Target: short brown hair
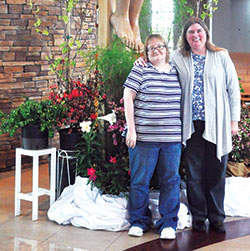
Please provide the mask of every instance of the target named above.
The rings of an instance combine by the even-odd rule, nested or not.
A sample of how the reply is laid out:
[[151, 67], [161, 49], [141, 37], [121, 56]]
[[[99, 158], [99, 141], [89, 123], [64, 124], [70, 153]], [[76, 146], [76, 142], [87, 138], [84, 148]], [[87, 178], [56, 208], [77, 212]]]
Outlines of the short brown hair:
[[166, 48], [166, 63], [170, 62], [169, 61], [169, 51], [167, 43], [163, 37], [159, 34], [150, 34], [146, 39], [144, 47], [144, 56], [147, 60], [149, 63], [148, 52], [148, 45], [150, 40], [154, 38], [156, 38], [162, 41]]

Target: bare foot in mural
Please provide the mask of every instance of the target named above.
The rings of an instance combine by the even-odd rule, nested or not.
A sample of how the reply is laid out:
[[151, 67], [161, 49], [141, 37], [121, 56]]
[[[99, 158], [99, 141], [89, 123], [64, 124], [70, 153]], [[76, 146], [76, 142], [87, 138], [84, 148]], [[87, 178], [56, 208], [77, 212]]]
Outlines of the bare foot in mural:
[[132, 31], [133, 31], [135, 43], [135, 47], [134, 49], [139, 53], [143, 51], [144, 46], [141, 40], [139, 24], [139, 19], [141, 10], [144, 0], [130, 0], [129, 13], [129, 18]]
[[139, 25], [138, 24], [134, 24], [133, 27], [131, 24], [131, 27], [133, 32], [135, 44], [134, 50], [135, 49], [137, 53], [139, 53], [143, 52], [144, 46], [144, 45], [141, 40]]
[[112, 25], [114, 30], [114, 34], [118, 36], [123, 42], [127, 47], [134, 49], [135, 45], [135, 42], [133, 32], [130, 25], [128, 17], [123, 17], [119, 16], [115, 13], [110, 17], [110, 21]]
[[125, 44], [127, 46], [130, 48], [134, 49], [139, 53], [143, 51], [143, 45], [141, 41], [139, 25], [139, 18], [142, 5], [144, 0], [117, 0], [117, 5], [115, 13], [112, 14], [110, 20], [114, 30], [114, 32]]

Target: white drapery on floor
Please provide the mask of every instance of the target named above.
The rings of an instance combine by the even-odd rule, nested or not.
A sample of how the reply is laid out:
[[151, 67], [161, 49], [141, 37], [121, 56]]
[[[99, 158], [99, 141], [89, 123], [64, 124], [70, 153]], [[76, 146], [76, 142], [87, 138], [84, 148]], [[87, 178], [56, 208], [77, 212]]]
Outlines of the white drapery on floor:
[[230, 177], [226, 179], [225, 195], [224, 206], [225, 212], [227, 216], [235, 216], [250, 217], [250, 178], [240, 177]]
[[[93, 230], [103, 230], [116, 231], [127, 230], [130, 225], [128, 220], [127, 203], [127, 199], [124, 197], [105, 195], [101, 195], [98, 189], [96, 188], [91, 189], [90, 185], [87, 185], [88, 178], [82, 178], [78, 176], [76, 179], [75, 184], [65, 188], [59, 199], [51, 206], [48, 212], [48, 216], [50, 220], [55, 221], [59, 224], [71, 224], [78, 227], [84, 227]], [[226, 215], [229, 216], [235, 216], [250, 217], [250, 178], [236, 177], [231, 177], [226, 179], [225, 196], [224, 206]], [[183, 229], [191, 226], [191, 216], [186, 205], [184, 204], [186, 200], [185, 195], [185, 191], [182, 191], [181, 196], [181, 201], [182, 201], [178, 215], [179, 219], [177, 229]], [[159, 219], [158, 204], [159, 192], [150, 192], [150, 208], [152, 212], [153, 224]]]
[[[91, 186], [87, 184], [88, 178], [82, 178], [78, 176], [76, 179], [75, 184], [66, 187], [60, 197], [50, 208], [48, 212], [48, 216], [50, 220], [55, 221], [59, 224], [71, 224], [78, 227], [84, 227], [93, 230], [103, 230], [116, 231], [127, 230], [130, 225], [128, 220], [127, 203], [127, 199], [124, 197], [105, 195], [101, 195], [98, 189], [94, 187], [91, 191]], [[182, 229], [191, 225], [191, 222], [187, 207], [182, 202], [181, 205], [178, 216], [179, 216], [178, 229]], [[150, 208], [152, 212], [153, 222], [156, 222], [159, 217], [158, 208], [158, 201], [159, 193], [150, 193]]]

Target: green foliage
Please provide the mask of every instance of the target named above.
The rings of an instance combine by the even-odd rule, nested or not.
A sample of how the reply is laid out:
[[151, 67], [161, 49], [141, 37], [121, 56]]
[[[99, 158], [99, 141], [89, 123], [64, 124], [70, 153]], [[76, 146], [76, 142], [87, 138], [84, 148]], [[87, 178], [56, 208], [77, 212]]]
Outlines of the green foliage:
[[152, 0], [144, 0], [140, 14], [139, 21], [140, 33], [142, 42], [144, 43], [144, 40], [145, 42], [147, 36], [152, 33]]
[[52, 138], [54, 134], [54, 129], [56, 125], [56, 121], [57, 117], [61, 115], [61, 107], [58, 105], [53, 105], [52, 101], [48, 100], [37, 101], [35, 100], [29, 100], [27, 97], [25, 102], [16, 108], [11, 110], [10, 114], [6, 114], [0, 111], [0, 119], [1, 117], [0, 126], [0, 134], [7, 133], [12, 137], [14, 136], [16, 132], [19, 128], [29, 124], [40, 124], [40, 129], [43, 133], [43, 131], [48, 130], [48, 135]]
[[[245, 92], [242, 86], [241, 82], [240, 81], [239, 84], [240, 88], [240, 92], [243, 93]], [[238, 78], [239, 81], [242, 79], [240, 78]]]
[[187, 1], [185, 0], [173, 0], [174, 6], [174, 22], [173, 22], [176, 27], [181, 30], [183, 25], [183, 21], [186, 20], [193, 15], [194, 11], [193, 8], [187, 5]]
[[137, 54], [132, 50], [127, 48], [116, 35], [114, 40], [109, 47], [103, 47], [105, 48], [98, 47], [84, 54], [84, 56], [86, 59], [86, 64], [91, 70], [95, 69], [99, 70], [102, 75], [103, 79], [109, 98], [111, 99], [113, 98], [117, 103], [121, 99], [123, 90], [122, 86], [131, 70], [133, 66], [134, 61], [136, 60]]
[[[201, 10], [199, 10], [198, 8], [196, 16], [200, 15], [201, 19], [204, 20], [205, 20], [206, 17], [212, 18], [212, 13], [217, 10], [218, 0], [213, 0], [207, 3], [205, 3], [202, 5], [203, 9]], [[203, 0], [198, 1], [201, 2], [203, 2]]]

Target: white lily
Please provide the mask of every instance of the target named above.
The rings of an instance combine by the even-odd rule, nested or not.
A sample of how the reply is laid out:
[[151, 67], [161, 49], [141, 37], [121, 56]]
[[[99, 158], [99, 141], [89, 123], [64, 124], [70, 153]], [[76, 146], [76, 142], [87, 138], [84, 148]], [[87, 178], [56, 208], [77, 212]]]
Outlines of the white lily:
[[98, 117], [98, 119], [106, 120], [107, 121], [112, 125], [115, 123], [116, 123], [116, 115], [114, 110], [112, 110], [112, 113], [110, 113], [104, 116]]
[[84, 121], [80, 123], [80, 125], [82, 132], [86, 132], [89, 133], [91, 129], [91, 126], [90, 126], [92, 122], [90, 121]]

